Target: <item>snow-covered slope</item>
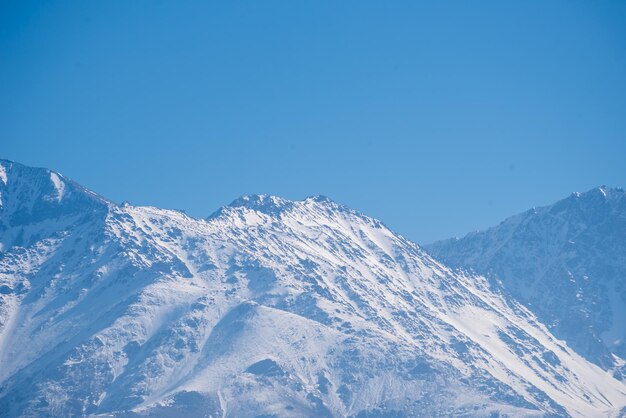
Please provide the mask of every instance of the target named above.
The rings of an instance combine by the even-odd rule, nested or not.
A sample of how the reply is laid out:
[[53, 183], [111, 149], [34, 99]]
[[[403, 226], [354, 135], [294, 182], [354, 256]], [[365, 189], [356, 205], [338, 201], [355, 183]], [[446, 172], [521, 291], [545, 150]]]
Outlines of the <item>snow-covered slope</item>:
[[509, 292], [533, 311], [550, 329], [555, 335], [567, 341], [570, 346], [587, 358], [607, 369], [614, 369], [617, 378], [623, 378], [626, 355], [626, 192], [621, 189], [599, 187], [584, 193], [576, 193], [550, 206], [533, 209], [505, 220], [499, 225], [482, 232], [472, 233], [461, 239], [454, 239], [438, 242], [426, 247], [435, 257], [450, 266], [470, 269], [500, 281]]
[[[533, 415], [614, 416], [626, 405], [626, 387], [600, 368], [583, 359], [555, 337], [526, 309], [489, 287], [485, 279], [458, 274], [441, 265], [414, 244], [388, 230], [382, 223], [320, 196], [294, 202], [270, 196], [245, 196], [206, 219], [193, 219], [180, 212], [111, 203], [83, 189], [59, 175], [2, 161], [3, 182], [0, 187], [4, 204], [0, 210], [3, 248], [0, 255], [0, 416], [252, 416], [357, 416], [361, 417]], [[47, 208], [23, 212], [20, 207]]]

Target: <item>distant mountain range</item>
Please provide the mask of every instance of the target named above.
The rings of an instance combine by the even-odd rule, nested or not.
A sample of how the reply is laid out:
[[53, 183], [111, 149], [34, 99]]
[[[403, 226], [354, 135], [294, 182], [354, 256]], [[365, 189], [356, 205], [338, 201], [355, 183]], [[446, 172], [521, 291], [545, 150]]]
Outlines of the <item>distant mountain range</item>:
[[624, 362], [626, 358], [626, 192], [620, 188], [612, 189], [603, 186], [584, 193], [576, 193], [552, 205], [533, 209], [507, 219], [497, 226], [484, 231], [469, 234], [463, 238], [441, 241], [425, 247], [430, 253], [450, 267], [461, 268], [486, 276], [493, 282], [501, 283], [508, 293], [535, 313], [557, 337], [565, 340], [569, 346], [590, 360], [606, 369], [613, 369], [617, 378], [622, 379], [625, 373]]
[[[434, 255], [454, 267], [448, 268], [415, 244], [390, 231], [382, 223], [319, 195], [295, 202], [272, 196], [244, 196], [205, 219], [195, 219], [177, 211], [115, 204], [52, 171], [0, 160], [0, 417], [81, 416], [120, 417], [261, 417], [618, 416], [626, 411], [626, 387], [618, 369], [623, 366], [624, 280], [624, 192], [605, 188], [569, 198], [574, 203], [536, 210], [546, 233], [532, 226], [517, 234], [529, 221], [516, 223], [507, 234], [487, 231], [484, 239], [468, 238], [427, 246]], [[562, 262], [572, 277], [561, 275]]]

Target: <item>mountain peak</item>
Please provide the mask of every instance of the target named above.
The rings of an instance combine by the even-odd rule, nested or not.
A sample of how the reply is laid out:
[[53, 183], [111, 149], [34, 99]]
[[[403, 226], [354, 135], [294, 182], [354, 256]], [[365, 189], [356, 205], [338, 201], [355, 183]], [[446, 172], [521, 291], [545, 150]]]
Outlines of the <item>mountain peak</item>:
[[84, 212], [86, 209], [100, 207], [109, 203], [106, 199], [70, 180], [59, 173], [48, 169], [27, 166], [5, 159], [0, 159], [0, 222], [3, 220], [14, 225], [31, 223], [67, 214]]
[[[3, 416], [238, 416], [442, 416], [495, 415], [607, 416], [626, 404], [622, 383], [575, 355], [505, 293], [492, 291], [485, 279], [451, 271], [376, 220], [319, 195], [293, 201], [270, 195], [244, 195], [219, 211], [218, 219], [203, 221], [153, 207], [101, 205], [103, 217], [94, 217], [94, 206], [82, 198], [89, 192], [57, 173], [24, 167], [22, 172], [6, 164], [7, 183], [0, 182], [0, 192], [7, 191], [12, 205], [0, 209], [1, 238], [8, 243], [0, 261], [0, 410]], [[39, 199], [29, 212], [21, 209], [42, 190], [54, 200]], [[12, 214], [27, 215], [26, 224], [13, 222]]]
[[575, 198], [590, 199], [600, 197], [604, 198], [606, 200], [611, 200], [626, 195], [624, 189], [620, 187], [611, 187], [604, 185], [600, 185], [602, 186], [595, 187], [585, 192], [576, 192], [571, 195]]
[[610, 208], [615, 208], [620, 207], [625, 200], [626, 194], [622, 188], [615, 188], [602, 185], [589, 190], [585, 192], [573, 192], [570, 196], [551, 205], [538, 208], [539, 212], [549, 212], [555, 214], [561, 213], [570, 216], [587, 216], [592, 215], [595, 210], [602, 208], [602, 210], [613, 210]]
[[622, 297], [626, 275], [626, 192], [621, 188], [613, 188], [602, 185], [582, 193], [577, 192], [551, 205], [536, 208], [508, 218], [496, 226], [467, 235], [460, 239], [442, 241], [424, 246], [430, 253], [449, 266], [471, 270], [500, 280], [515, 298], [533, 309], [557, 336], [565, 340], [588, 359], [605, 368], [617, 366], [622, 360], [616, 361], [614, 355], [626, 359], [626, 334], [623, 320], [626, 309], [626, 298]]
[[276, 196], [265, 194], [254, 194], [250, 195], [244, 195], [236, 199], [228, 205], [228, 207], [235, 208], [245, 208], [255, 210], [262, 212], [271, 213], [279, 211], [291, 206], [293, 202], [283, 198]]
[[323, 195], [316, 195], [310, 196], [302, 200], [290, 200], [278, 196], [266, 194], [253, 194], [249, 195], [244, 195], [236, 199], [229, 204], [219, 209], [209, 216], [207, 219], [215, 218], [227, 212], [241, 210], [241, 209], [258, 212], [267, 215], [277, 215], [293, 209], [297, 207], [302, 208], [309, 206], [314, 206], [320, 208], [326, 212], [332, 212], [337, 210], [348, 211], [347, 207], [337, 203], [328, 197]]
[[305, 199], [305, 201], [311, 201], [321, 203], [330, 203], [335, 204], [337, 203], [330, 198], [324, 195], [319, 194], [317, 195], [310, 196]]

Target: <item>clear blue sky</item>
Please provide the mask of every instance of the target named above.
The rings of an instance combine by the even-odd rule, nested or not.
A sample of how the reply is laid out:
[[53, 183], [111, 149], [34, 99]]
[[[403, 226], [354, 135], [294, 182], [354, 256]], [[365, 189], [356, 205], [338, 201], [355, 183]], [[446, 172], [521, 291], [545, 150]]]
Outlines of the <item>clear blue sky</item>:
[[0, 8], [0, 157], [54, 169], [113, 200], [185, 210], [195, 216], [205, 216], [242, 194], [269, 193], [295, 199], [320, 193], [381, 219], [399, 233], [423, 243], [489, 226], [504, 217], [598, 185], [626, 186], [626, 1], [536, 1], [451, 2], [311, 1], [190, 2], [182, 1], [2, 1]]

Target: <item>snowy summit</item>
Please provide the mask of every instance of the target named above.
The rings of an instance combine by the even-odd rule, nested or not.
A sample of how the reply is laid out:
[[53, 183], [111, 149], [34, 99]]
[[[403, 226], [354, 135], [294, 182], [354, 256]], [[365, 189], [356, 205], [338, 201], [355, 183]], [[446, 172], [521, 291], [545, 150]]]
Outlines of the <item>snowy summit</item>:
[[617, 416], [626, 405], [626, 386], [606, 367], [552, 334], [553, 328], [506, 291], [480, 276], [456, 272], [432, 258], [422, 248], [387, 229], [381, 222], [320, 196], [295, 202], [272, 196], [244, 196], [205, 219], [195, 219], [177, 211], [115, 204], [56, 173], [2, 160], [0, 166], [0, 415], [9, 417], [38, 416], [164, 417], [169, 416], [287, 417], [544, 416]]

